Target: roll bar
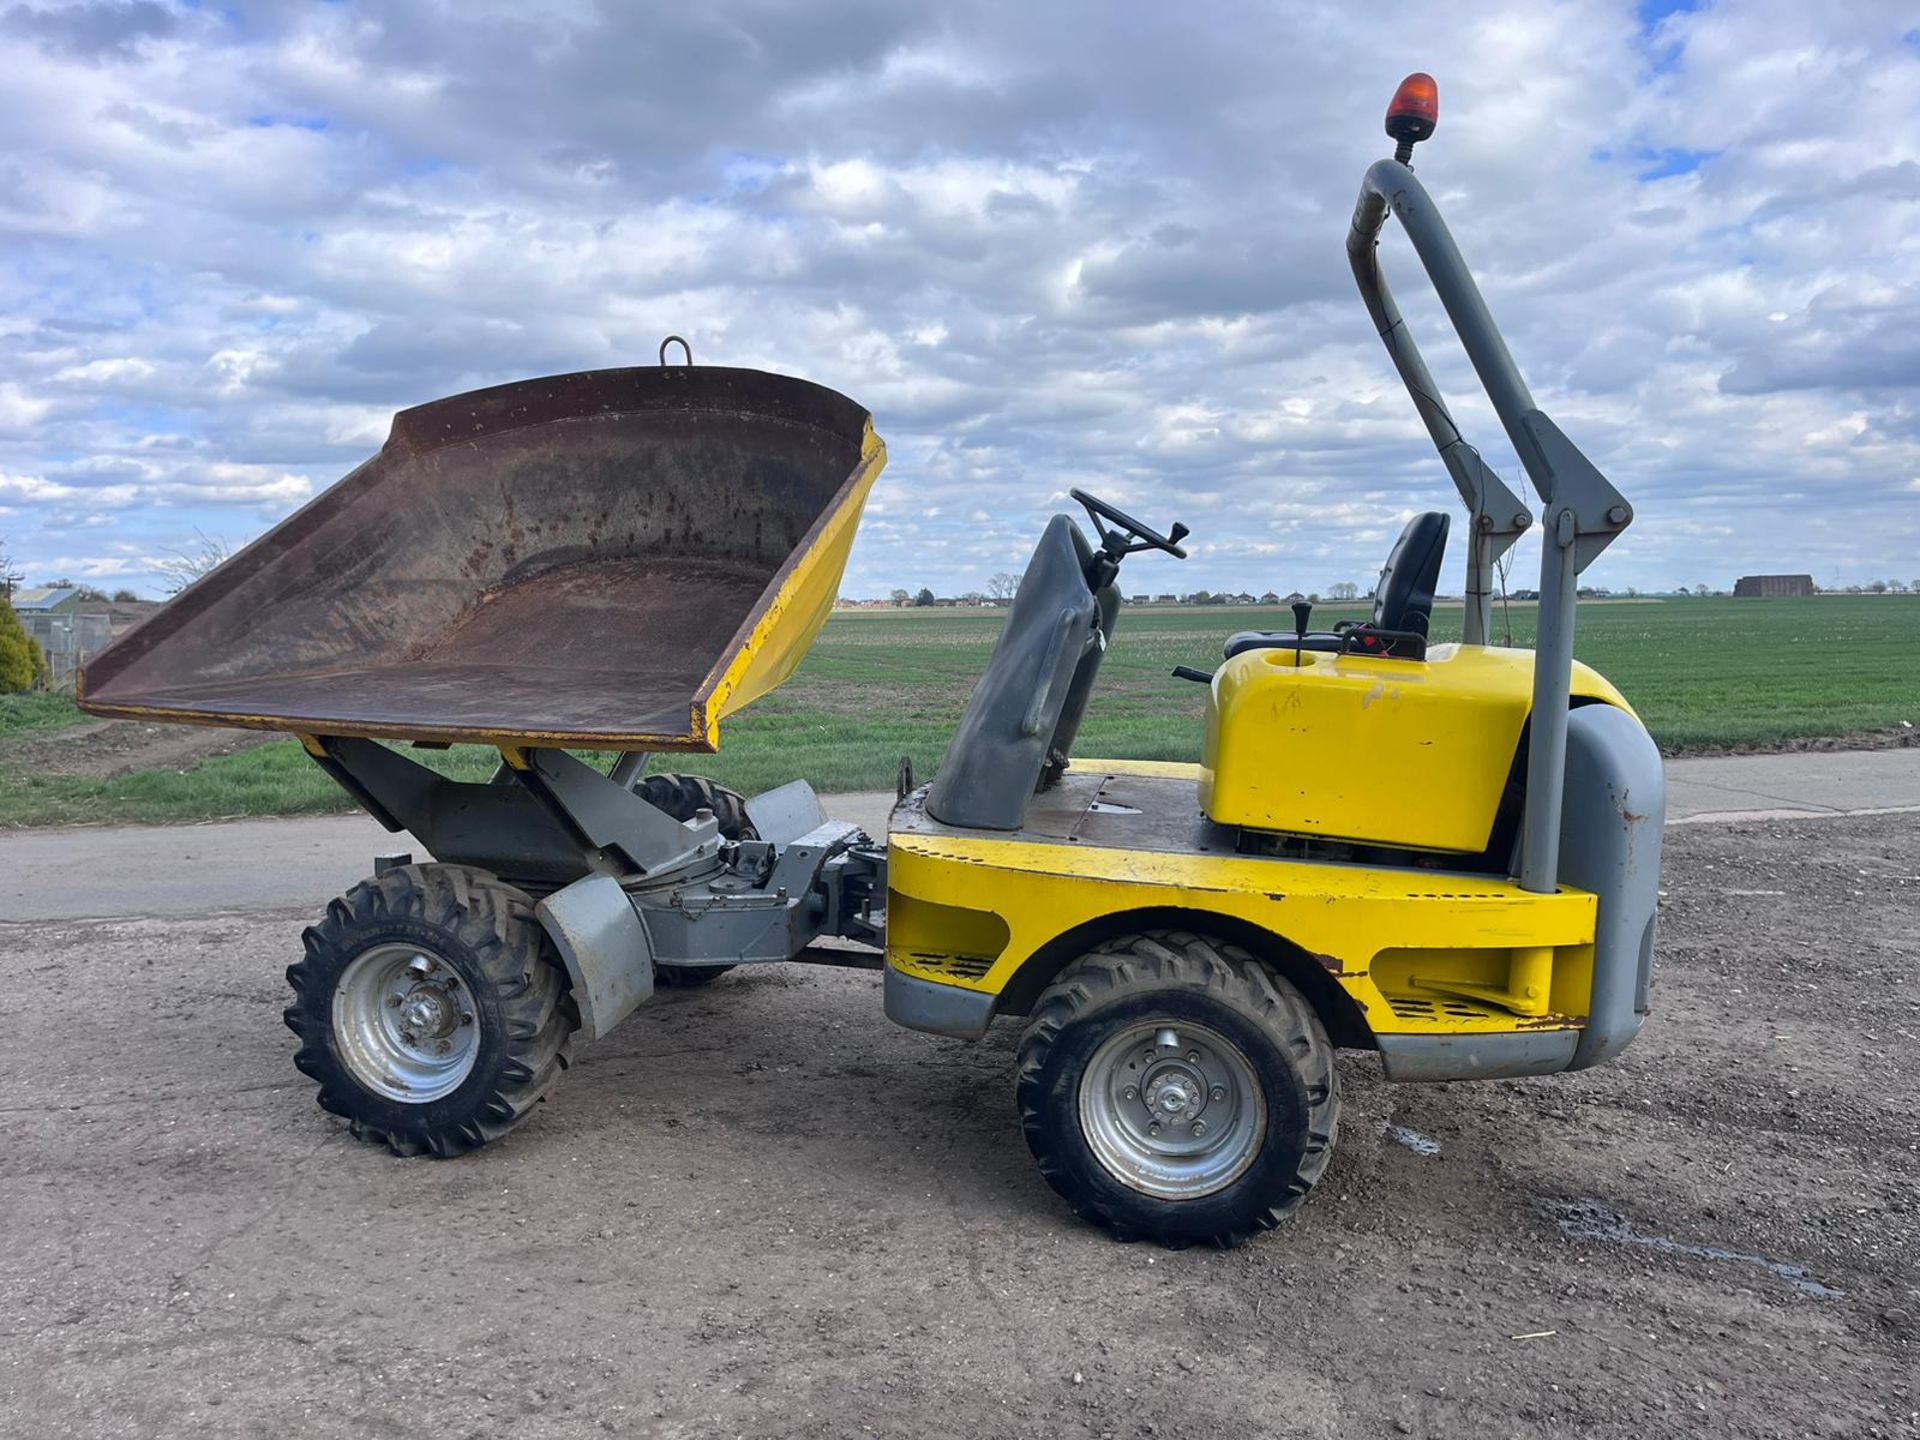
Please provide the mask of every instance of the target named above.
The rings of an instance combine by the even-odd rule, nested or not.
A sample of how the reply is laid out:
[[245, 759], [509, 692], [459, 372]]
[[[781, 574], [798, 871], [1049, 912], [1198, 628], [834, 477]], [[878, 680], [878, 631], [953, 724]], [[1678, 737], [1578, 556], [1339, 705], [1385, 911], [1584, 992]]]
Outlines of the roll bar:
[[1486, 644], [1494, 564], [1532, 523], [1526, 506], [1462, 437], [1392, 297], [1378, 258], [1378, 241], [1390, 213], [1399, 217], [1543, 506], [1544, 536], [1520, 880], [1526, 890], [1550, 894], [1557, 886], [1577, 577], [1633, 519], [1629, 504], [1535, 404], [1437, 208], [1408, 164], [1385, 158], [1370, 167], [1363, 180], [1347, 243], [1350, 263], [1370, 315], [1470, 515], [1464, 643]]

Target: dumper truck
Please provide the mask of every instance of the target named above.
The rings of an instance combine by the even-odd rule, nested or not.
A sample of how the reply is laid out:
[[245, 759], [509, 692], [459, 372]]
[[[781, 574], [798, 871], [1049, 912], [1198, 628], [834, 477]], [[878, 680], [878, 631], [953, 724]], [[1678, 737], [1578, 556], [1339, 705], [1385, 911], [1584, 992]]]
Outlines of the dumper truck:
[[[1369, 618], [1320, 630], [1302, 601], [1291, 628], [1224, 635], [1217, 667], [1180, 667], [1165, 683], [1208, 687], [1197, 764], [1084, 757], [1076, 743], [1108, 650], [1124, 643], [1121, 566], [1183, 558], [1184, 526], [1156, 527], [1089, 493], [1044, 525], [987, 663], [928, 784], [906, 773], [884, 836], [830, 818], [804, 779], [745, 797], [693, 776], [648, 773], [650, 757], [715, 752], [728, 718], [791, 677], [827, 618], [886, 451], [865, 408], [800, 378], [700, 364], [663, 346], [658, 364], [522, 380], [401, 411], [381, 451], [89, 664], [81, 702], [94, 715], [283, 730], [372, 817], [425, 853], [392, 852], [305, 931], [285, 1016], [321, 1106], [398, 1155], [457, 1156], [501, 1139], [550, 1095], [578, 1045], [603, 1038], [664, 986], [700, 984], [738, 965], [803, 962], [878, 969], [885, 1016], [920, 1031], [978, 1041], [996, 1022], [1022, 1026], [1013, 1088], [1019, 1122], [1044, 1178], [1076, 1213], [1124, 1238], [1230, 1246], [1287, 1218], [1326, 1173], [1338, 1135], [1340, 1049], [1374, 1052], [1390, 1081], [1423, 1082], [1560, 1074], [1611, 1060], [1633, 1039], [1649, 1009], [1664, 797], [1660, 755], [1626, 698], [1572, 655], [1577, 577], [1632, 520], [1631, 506], [1535, 403], [1411, 158], [1438, 116], [1431, 78], [1412, 76], [1386, 117], [1398, 150], [1366, 171], [1346, 246], [1366, 309], [1465, 508], [1460, 639], [1436, 637], [1436, 592], [1452, 526], [1445, 511], [1415, 513], [1385, 561]], [[1461, 434], [1387, 286], [1378, 244], [1396, 217], [1430, 278], [1542, 507], [1538, 639], [1532, 650], [1493, 644], [1490, 617], [1498, 564], [1534, 516]], [[459, 742], [498, 752], [490, 779], [450, 779], [420, 757]]]

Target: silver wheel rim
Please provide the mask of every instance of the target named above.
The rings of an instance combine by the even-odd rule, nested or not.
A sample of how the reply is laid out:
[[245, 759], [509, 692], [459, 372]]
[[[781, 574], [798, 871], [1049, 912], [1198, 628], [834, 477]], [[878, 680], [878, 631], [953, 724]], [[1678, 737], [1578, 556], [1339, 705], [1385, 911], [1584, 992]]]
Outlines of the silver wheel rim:
[[1077, 1106], [1083, 1133], [1098, 1162], [1120, 1182], [1147, 1195], [1170, 1200], [1193, 1199], [1223, 1190], [1247, 1170], [1258, 1153], [1266, 1124], [1266, 1105], [1253, 1064], [1235, 1044], [1208, 1027], [1184, 1021], [1144, 1021], [1116, 1033], [1101, 1045], [1082, 1075]]
[[472, 1072], [479, 1046], [477, 1012], [469, 986], [442, 956], [418, 946], [387, 943], [358, 954], [341, 975], [333, 994], [332, 1017], [337, 1052], [354, 1079], [375, 1094], [407, 1103], [427, 1103], [451, 1094]]

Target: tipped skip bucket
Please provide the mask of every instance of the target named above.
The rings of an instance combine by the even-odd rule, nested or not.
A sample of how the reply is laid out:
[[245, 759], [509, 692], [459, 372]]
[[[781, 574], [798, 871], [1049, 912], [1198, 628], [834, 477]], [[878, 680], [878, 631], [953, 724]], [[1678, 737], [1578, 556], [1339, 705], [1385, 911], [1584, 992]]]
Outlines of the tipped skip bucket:
[[81, 705], [92, 714], [281, 730], [317, 735], [644, 750], [715, 750], [721, 718], [784, 682], [803, 657], [833, 605], [862, 507], [886, 456], [866, 411], [839, 394], [807, 382], [744, 369], [668, 366], [574, 373], [476, 391], [400, 412], [382, 451], [92, 661], [81, 678]]

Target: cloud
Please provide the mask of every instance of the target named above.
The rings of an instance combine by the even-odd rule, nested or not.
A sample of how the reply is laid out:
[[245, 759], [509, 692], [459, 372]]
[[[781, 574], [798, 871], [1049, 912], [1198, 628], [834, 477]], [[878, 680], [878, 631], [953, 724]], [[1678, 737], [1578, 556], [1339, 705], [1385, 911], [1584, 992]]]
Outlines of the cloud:
[[33, 38], [53, 49], [91, 58], [128, 58], [142, 47], [143, 42], [171, 34], [175, 27], [174, 15], [166, 6], [147, 0], [132, 0], [128, 3], [82, 4], [42, 6], [15, 4], [0, 12], [0, 28], [10, 33]]
[[[1749, 568], [1805, 570], [1842, 582], [1898, 573], [1920, 549], [1920, 253], [1920, 151], [1909, 120], [1920, 64], [1901, 8], [1732, 0], [1643, 22], [1633, 4], [1358, 7], [1293, 0], [1206, 25], [1167, 8], [739, 0], [675, 9], [592, 0], [467, 4], [15, 5], [0, 22], [0, 498], [9, 550], [36, 576], [111, 564], [119, 577], [203, 531], [236, 541], [258, 532], [378, 446], [392, 411], [449, 392], [545, 372], [650, 361], [661, 334], [688, 333], [700, 361], [779, 369], [835, 386], [872, 408], [893, 454], [847, 579], [850, 593], [973, 589], [1022, 560], [1044, 516], [1080, 484], [1153, 519], [1195, 526], [1193, 562], [1139, 561], [1138, 589], [1313, 589], [1370, 576], [1400, 519], [1453, 497], [1355, 296], [1342, 247], [1360, 170], [1386, 149], [1379, 114], [1401, 72], [1422, 67], [1441, 77], [1442, 126], [1417, 158], [1541, 402], [1635, 501], [1640, 520], [1591, 575], [1612, 586], [1723, 582]], [[1390, 234], [1383, 261], [1463, 426], [1510, 479], [1518, 469], [1404, 243]]]

